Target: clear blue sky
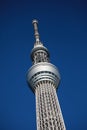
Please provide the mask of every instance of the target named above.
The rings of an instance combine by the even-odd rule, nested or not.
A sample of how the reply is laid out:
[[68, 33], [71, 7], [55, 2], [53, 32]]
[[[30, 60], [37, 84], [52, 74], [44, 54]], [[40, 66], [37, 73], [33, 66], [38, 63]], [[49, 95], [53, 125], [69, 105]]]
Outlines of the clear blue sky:
[[67, 130], [87, 130], [87, 3], [83, 0], [73, 0], [69, 1], [61, 0], [63, 1], [51, 0], [52, 1], [46, 0], [42, 1], [36, 0], [38, 1], [32, 0], [24, 0], [19, 1], [19, 0], [10, 1], [2, 0], [0, 3], [0, 84], [0, 130], [36, 130], [35, 96], [28, 87], [26, 81], [26, 73], [28, 69], [31, 65], [30, 53], [35, 41], [34, 38], [34, 34], [32, 24], [32, 20], [36, 18], [39, 22], [39, 31], [41, 40], [48, 49], [50, 53], [51, 57], [51, 62], [56, 65], [59, 69], [61, 76], [61, 82], [59, 88], [57, 92], [59, 99], [64, 118]]

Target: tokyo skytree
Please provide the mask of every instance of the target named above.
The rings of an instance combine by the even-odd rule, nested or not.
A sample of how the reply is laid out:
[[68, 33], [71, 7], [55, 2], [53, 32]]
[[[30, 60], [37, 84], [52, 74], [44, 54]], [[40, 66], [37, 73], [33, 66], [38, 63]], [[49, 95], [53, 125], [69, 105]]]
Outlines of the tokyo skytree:
[[66, 130], [62, 114], [60, 106], [56, 92], [56, 90], [58, 87], [60, 80], [60, 75], [58, 70], [56, 66], [52, 64], [51, 64], [49, 59], [50, 57], [48, 49], [45, 47], [44, 46], [40, 40], [40, 36], [38, 32], [38, 22], [37, 20], [33, 20], [34, 31], [35, 41], [34, 47], [31, 52], [31, 56], [32, 62], [33, 65], [29, 69], [27, 73], [27, 81], [30, 88], [31, 88], [35, 95], [36, 101], [36, 116], [37, 126], [37, 130]]

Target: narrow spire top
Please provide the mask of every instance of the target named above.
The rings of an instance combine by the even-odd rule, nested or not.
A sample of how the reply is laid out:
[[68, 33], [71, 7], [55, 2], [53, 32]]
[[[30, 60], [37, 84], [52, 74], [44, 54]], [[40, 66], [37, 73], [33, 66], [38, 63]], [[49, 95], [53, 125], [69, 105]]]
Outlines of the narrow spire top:
[[34, 27], [34, 33], [35, 31], [34, 35], [35, 35], [36, 44], [40, 43], [40, 38], [38, 30], [38, 22], [35, 18], [35, 21], [34, 19], [32, 23]]

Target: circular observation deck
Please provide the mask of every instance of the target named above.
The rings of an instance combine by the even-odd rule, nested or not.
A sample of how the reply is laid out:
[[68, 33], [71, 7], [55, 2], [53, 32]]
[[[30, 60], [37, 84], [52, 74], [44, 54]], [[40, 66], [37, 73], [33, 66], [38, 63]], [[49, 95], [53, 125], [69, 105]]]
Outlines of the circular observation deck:
[[55, 86], [57, 88], [60, 81], [60, 75], [58, 69], [57, 70], [56, 66], [53, 65], [53, 64], [45, 62], [41, 62], [39, 63], [38, 63], [34, 65], [28, 70], [27, 75], [27, 80], [28, 84], [34, 92], [35, 90], [35, 88], [38, 83], [42, 81], [48, 81], [52, 82]]

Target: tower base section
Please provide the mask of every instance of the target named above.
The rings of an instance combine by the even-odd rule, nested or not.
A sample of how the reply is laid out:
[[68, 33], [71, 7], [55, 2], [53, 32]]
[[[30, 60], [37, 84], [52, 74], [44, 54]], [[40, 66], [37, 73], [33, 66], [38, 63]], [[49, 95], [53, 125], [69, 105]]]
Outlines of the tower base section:
[[37, 125], [37, 130], [66, 130], [64, 122], [61, 111], [59, 103], [56, 92], [56, 88], [55, 87], [52, 83], [53, 82], [47, 81], [43, 81], [39, 83], [38, 83], [36, 87], [35, 93], [36, 97], [36, 109]]

